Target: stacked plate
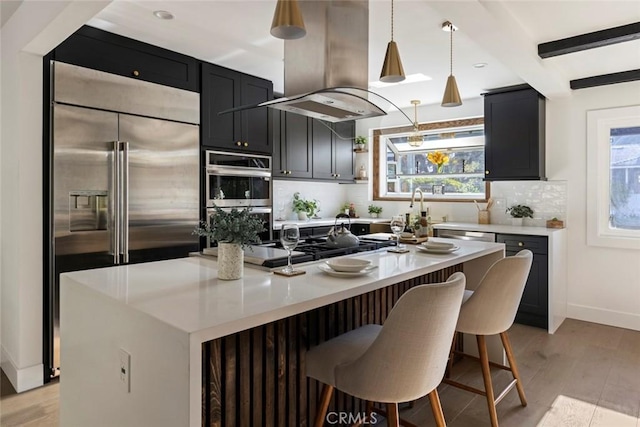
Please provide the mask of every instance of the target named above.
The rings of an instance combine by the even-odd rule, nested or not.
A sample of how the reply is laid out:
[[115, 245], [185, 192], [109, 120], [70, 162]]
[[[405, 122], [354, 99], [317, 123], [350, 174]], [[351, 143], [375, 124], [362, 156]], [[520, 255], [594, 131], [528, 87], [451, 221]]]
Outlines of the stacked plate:
[[355, 277], [367, 274], [377, 267], [371, 265], [371, 261], [357, 258], [336, 258], [327, 261], [324, 263], [317, 266], [322, 271], [332, 276], [339, 277]]
[[427, 241], [417, 246], [418, 250], [430, 253], [445, 254], [451, 253], [459, 249], [459, 247], [451, 243], [441, 242]]

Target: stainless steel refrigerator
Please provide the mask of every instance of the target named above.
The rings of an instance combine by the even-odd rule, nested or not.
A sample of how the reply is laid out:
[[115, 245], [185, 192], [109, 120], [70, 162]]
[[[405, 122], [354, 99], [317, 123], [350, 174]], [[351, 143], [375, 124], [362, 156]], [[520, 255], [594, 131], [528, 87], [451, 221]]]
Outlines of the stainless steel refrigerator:
[[185, 256], [198, 248], [198, 237], [191, 233], [199, 220], [199, 94], [53, 61], [52, 66], [51, 140], [52, 152], [50, 195], [50, 231], [49, 324], [45, 333], [45, 347], [49, 348], [49, 371], [55, 377], [59, 364], [59, 274], [63, 272], [137, 262], [143, 262]]

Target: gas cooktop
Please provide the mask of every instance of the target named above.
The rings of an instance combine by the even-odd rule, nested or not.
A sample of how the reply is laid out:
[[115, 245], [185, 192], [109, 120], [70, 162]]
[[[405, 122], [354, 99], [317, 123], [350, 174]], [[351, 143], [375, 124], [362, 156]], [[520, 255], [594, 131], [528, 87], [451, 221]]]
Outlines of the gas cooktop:
[[[307, 238], [296, 246], [295, 251], [305, 254], [292, 257], [292, 264], [311, 261], [374, 250], [395, 245], [394, 241], [384, 241], [360, 239], [358, 246], [343, 248], [336, 248], [327, 244], [325, 238]], [[267, 259], [262, 265], [269, 268], [281, 267], [287, 265], [287, 257]], [[282, 248], [280, 242], [275, 240], [270, 242], [266, 242], [262, 245], [278, 248]]]

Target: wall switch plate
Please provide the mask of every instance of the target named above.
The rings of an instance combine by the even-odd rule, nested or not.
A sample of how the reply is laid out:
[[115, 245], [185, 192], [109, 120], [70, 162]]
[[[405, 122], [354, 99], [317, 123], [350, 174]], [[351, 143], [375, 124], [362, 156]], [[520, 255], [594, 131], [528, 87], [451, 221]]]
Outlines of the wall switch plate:
[[130, 375], [131, 359], [131, 355], [123, 349], [119, 349], [119, 374], [120, 382], [124, 391], [127, 393], [130, 393]]

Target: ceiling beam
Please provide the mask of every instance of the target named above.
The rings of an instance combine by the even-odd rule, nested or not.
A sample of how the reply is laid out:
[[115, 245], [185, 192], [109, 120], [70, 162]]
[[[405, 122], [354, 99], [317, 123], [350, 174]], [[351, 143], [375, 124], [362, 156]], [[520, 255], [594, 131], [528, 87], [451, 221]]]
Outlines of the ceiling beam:
[[579, 35], [563, 39], [538, 44], [538, 55], [542, 58], [547, 58], [576, 52], [610, 45], [623, 42], [635, 40], [640, 38], [640, 22], [636, 22], [630, 24]]
[[606, 85], [640, 80], [640, 69], [601, 75], [578, 79], [570, 81], [570, 86], [573, 90]]

